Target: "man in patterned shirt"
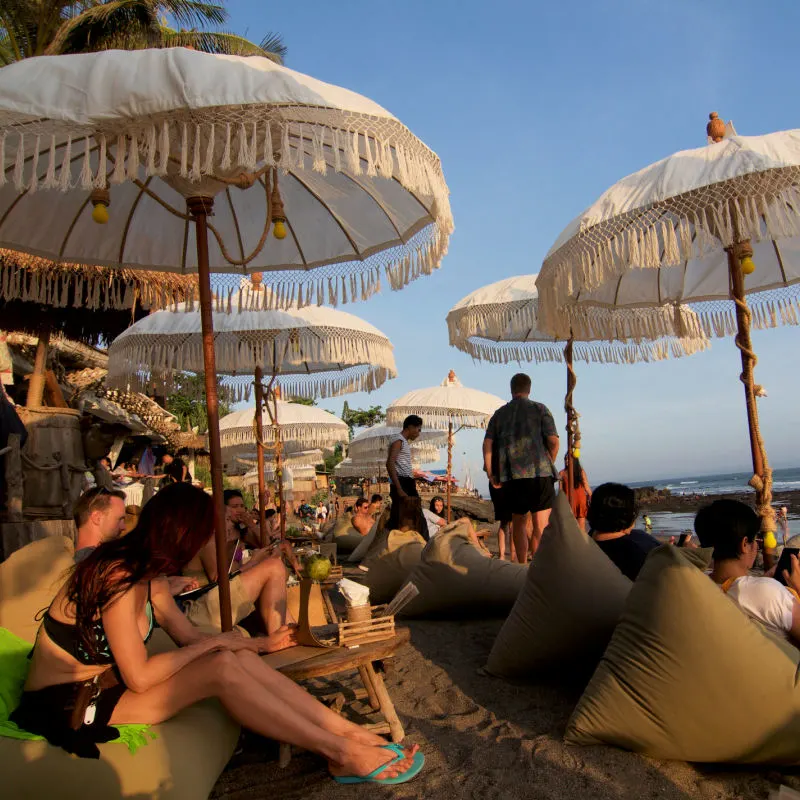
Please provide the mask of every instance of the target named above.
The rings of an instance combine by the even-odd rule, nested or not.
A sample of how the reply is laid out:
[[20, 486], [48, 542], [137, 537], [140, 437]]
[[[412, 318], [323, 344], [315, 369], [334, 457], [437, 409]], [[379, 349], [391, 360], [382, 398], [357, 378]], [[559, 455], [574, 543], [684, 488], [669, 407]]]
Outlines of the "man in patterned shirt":
[[531, 378], [523, 373], [517, 373], [510, 381], [512, 400], [495, 412], [488, 425], [483, 445], [484, 465], [491, 486], [496, 489], [502, 487], [503, 500], [512, 514], [513, 537], [517, 561], [526, 564], [528, 548], [535, 553], [544, 530], [547, 525], [555, 494], [554, 483], [557, 479], [555, 463], [559, 447], [559, 439], [551, 412], [543, 404], [530, 400]]

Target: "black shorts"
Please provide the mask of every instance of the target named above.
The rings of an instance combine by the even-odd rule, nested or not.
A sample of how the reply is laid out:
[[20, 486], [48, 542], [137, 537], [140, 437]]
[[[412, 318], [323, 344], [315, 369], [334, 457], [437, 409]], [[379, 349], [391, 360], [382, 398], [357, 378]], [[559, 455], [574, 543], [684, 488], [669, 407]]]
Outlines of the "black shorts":
[[503, 484], [504, 502], [513, 515], [523, 515], [530, 512], [534, 513], [552, 508], [555, 498], [555, 485], [552, 478], [540, 478], [517, 479], [509, 481]]
[[500, 522], [502, 527], [511, 522], [512, 517], [512, 513], [507, 501], [507, 492], [502, 484], [498, 489], [490, 484], [489, 489], [490, 497], [494, 507], [494, 512], [495, 522]]

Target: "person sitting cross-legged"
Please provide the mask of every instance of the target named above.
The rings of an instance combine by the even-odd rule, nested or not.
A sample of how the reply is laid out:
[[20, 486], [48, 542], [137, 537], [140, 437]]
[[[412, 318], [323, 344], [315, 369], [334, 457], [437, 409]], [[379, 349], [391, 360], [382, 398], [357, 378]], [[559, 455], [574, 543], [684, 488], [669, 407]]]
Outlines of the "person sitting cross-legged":
[[[23, 730], [43, 736], [52, 744], [81, 757], [99, 758], [98, 744], [118, 737], [115, 726], [123, 724], [159, 724], [205, 698], [218, 698], [227, 713], [243, 726], [259, 734], [319, 753], [328, 760], [330, 773], [341, 782], [408, 780], [421, 770], [424, 759], [418, 749], [386, 744], [385, 740], [337, 714], [267, 664], [258, 655], [292, 639], [292, 632], [282, 627], [268, 637], [246, 638], [234, 632], [210, 635], [193, 627], [177, 608], [162, 575], [181, 571], [213, 537], [213, 500], [207, 493], [184, 482], [163, 488], [143, 509], [137, 525], [128, 535], [103, 542], [72, 570], [43, 617], [21, 701], [10, 717]], [[180, 648], [151, 655], [145, 647], [157, 622]]]

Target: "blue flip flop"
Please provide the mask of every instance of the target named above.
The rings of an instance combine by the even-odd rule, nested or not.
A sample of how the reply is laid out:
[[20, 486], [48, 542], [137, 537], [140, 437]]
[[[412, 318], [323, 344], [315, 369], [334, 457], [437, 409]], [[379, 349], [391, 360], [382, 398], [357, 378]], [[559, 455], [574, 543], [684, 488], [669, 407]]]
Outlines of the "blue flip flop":
[[374, 783], [390, 785], [404, 783], [415, 777], [421, 770], [425, 761], [424, 755], [420, 750], [415, 754], [411, 765], [406, 771], [393, 778], [380, 779], [375, 777], [392, 765], [407, 757], [407, 753], [401, 745], [395, 744], [388, 744], [383, 747], [395, 753], [395, 758], [383, 764], [366, 776], [333, 776], [334, 780], [342, 784]]

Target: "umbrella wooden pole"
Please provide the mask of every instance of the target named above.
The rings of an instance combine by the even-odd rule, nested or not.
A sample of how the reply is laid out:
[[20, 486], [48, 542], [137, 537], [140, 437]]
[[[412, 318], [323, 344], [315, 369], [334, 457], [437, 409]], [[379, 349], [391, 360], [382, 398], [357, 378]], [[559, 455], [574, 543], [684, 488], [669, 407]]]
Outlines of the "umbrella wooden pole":
[[572, 402], [574, 390], [577, 383], [577, 379], [573, 365], [574, 339], [570, 336], [564, 350], [564, 358], [567, 369], [567, 388], [564, 405], [567, 421], [566, 429], [567, 435], [566, 461], [567, 481], [567, 494], [570, 505], [572, 507], [574, 495], [574, 461], [573, 450], [580, 439], [578, 424], [578, 415]]
[[203, 341], [204, 373], [208, 422], [208, 432], [214, 512], [214, 520], [221, 626], [223, 631], [232, 630], [232, 613], [228, 569], [229, 559], [226, 532], [226, 519], [223, 495], [223, 481], [219, 421], [219, 408], [216, 371], [208, 245], [207, 217], [213, 206], [213, 198], [193, 197], [187, 200], [188, 209], [195, 222], [202, 335]]
[[451, 486], [452, 464], [453, 430], [453, 425], [451, 420], [448, 426], [448, 442], [447, 446], [448, 450], [447, 467], [447, 483], [446, 490], [447, 512], [446, 520], [448, 524], [451, 522]]
[[45, 322], [40, 330], [35, 356], [34, 368], [30, 377], [26, 401], [26, 407], [30, 409], [40, 408], [42, 404], [45, 382], [46, 365], [51, 331], [51, 326], [49, 322]]
[[280, 434], [278, 416], [278, 401], [277, 394], [273, 391], [274, 412], [273, 413], [273, 422], [275, 426], [276, 434], [275, 462], [276, 464], [276, 485], [278, 500], [280, 527], [280, 536], [282, 542], [286, 537], [286, 513], [284, 497], [283, 470], [283, 454], [282, 439]]
[[263, 373], [261, 367], [257, 366], [254, 373], [255, 389], [255, 398], [256, 408], [255, 412], [257, 460], [258, 480], [258, 507], [260, 540], [262, 548], [267, 546], [266, 519], [266, 484], [264, 472], [265, 468], [265, 462], [263, 440], [263, 420], [262, 416], [264, 399], [263, 390]]
[[744, 387], [753, 473], [750, 484], [756, 491], [758, 512], [761, 517], [762, 532], [765, 536], [765, 550], [769, 551], [774, 549], [775, 543], [768, 542], [766, 538], [770, 533], [774, 540], [775, 524], [775, 513], [772, 507], [772, 471], [769, 465], [759, 425], [757, 402], [757, 391], [762, 387], [757, 387], [754, 381], [754, 369], [757, 362], [757, 358], [752, 348], [750, 331], [751, 313], [745, 298], [745, 283], [740, 260], [743, 256], [752, 254], [752, 249], [747, 242], [727, 248], [727, 253], [732, 297], [736, 306], [737, 332], [735, 343], [741, 354], [742, 371], [740, 377]]

